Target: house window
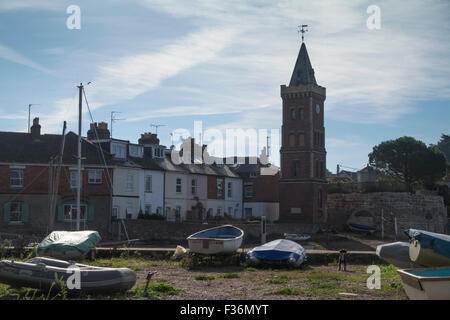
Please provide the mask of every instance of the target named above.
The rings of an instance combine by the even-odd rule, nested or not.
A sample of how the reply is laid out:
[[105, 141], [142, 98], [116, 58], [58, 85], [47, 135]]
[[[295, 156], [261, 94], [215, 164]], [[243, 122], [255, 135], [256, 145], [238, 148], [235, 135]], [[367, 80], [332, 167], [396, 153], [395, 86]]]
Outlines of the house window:
[[244, 194], [245, 198], [249, 198], [253, 197], [253, 184], [246, 184], [244, 188]]
[[217, 209], [217, 216], [221, 216], [222, 214], [222, 207], [219, 206]]
[[126, 219], [131, 219], [133, 215], [134, 212], [133, 207], [131, 203], [127, 203], [126, 212]]
[[192, 179], [191, 184], [191, 191], [194, 196], [197, 192], [197, 183], [196, 179]]
[[258, 175], [258, 173], [256, 172], [251, 172], [250, 174], [250, 178], [256, 178]]
[[[65, 204], [64, 207], [64, 221], [76, 221], [77, 219], [77, 208], [76, 204]], [[80, 220], [86, 220], [86, 214], [87, 210], [86, 205], [80, 205]]]
[[10, 205], [10, 213], [9, 222], [22, 222], [23, 216], [23, 206], [21, 202], [11, 202]]
[[88, 183], [91, 184], [101, 184], [102, 182], [102, 170], [88, 170]]
[[176, 206], [175, 215], [176, 221], [180, 221], [181, 219], [181, 206]]
[[181, 178], [177, 178], [176, 181], [176, 191], [177, 193], [181, 193], [182, 189], [182, 180]]
[[151, 175], [147, 175], [145, 178], [145, 192], [147, 193], [151, 193], [152, 191], [152, 177]]
[[113, 219], [117, 219], [119, 214], [119, 207], [115, 206], [112, 209], [112, 217]]
[[252, 208], [245, 208], [245, 217], [248, 218], [252, 217]]
[[127, 181], [126, 185], [127, 187], [127, 191], [133, 191], [134, 189], [134, 178], [132, 174], [128, 174], [127, 176], [127, 180], [125, 181]]
[[231, 216], [233, 216], [233, 208], [232, 207], [228, 207], [228, 214]]
[[300, 146], [304, 146], [305, 144], [305, 134], [303, 133], [301, 133], [298, 135], [299, 139], [299, 144]]
[[78, 187], [78, 172], [75, 170], [70, 170], [70, 188], [72, 188], [73, 189]]
[[129, 146], [129, 150], [130, 156], [135, 157], [143, 157], [143, 148], [142, 146], [130, 145]]
[[232, 182], [228, 182], [227, 186], [228, 198], [232, 198]]
[[15, 188], [24, 186], [24, 170], [22, 169], [12, 169], [10, 175], [10, 186]]
[[156, 214], [161, 215], [162, 213], [162, 207], [158, 206], [160, 207], [157, 207], [156, 212]]
[[221, 180], [217, 180], [217, 196], [220, 197], [223, 195], [223, 181]]
[[151, 208], [151, 204], [146, 204], [145, 207], [145, 214], [150, 214], [152, 213]]
[[295, 109], [293, 107], [290, 111], [290, 115], [292, 120], [294, 120], [296, 117]]
[[111, 153], [114, 154], [115, 157], [118, 158], [126, 159], [126, 145], [114, 143], [112, 143], [111, 146]]

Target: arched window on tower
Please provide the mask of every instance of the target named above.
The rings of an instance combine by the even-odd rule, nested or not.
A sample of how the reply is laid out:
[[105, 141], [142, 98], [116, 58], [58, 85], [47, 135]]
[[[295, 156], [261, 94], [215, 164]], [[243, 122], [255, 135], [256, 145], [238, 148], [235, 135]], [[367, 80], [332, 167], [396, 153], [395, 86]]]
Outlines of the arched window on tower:
[[291, 118], [292, 120], [296, 119], [296, 113], [294, 108], [291, 108], [290, 112]]
[[304, 146], [305, 144], [305, 134], [303, 133], [301, 133], [298, 135], [299, 139], [299, 146]]
[[300, 161], [298, 160], [294, 160], [292, 164], [293, 176], [296, 177], [300, 176]]
[[318, 191], [318, 208], [321, 209], [322, 209], [323, 205], [323, 201], [322, 200], [323, 196], [322, 191], [320, 188]]
[[288, 142], [289, 146], [295, 146], [295, 135], [292, 133], [290, 133], [289, 136], [289, 140]]

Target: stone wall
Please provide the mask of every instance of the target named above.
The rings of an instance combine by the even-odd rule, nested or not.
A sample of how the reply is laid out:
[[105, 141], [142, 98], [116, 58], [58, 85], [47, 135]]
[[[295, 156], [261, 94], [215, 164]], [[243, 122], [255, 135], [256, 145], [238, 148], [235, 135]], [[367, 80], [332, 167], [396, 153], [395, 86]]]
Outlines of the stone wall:
[[381, 192], [373, 193], [328, 194], [328, 223], [333, 226], [338, 230], [342, 231], [347, 229], [346, 222], [352, 213], [364, 210], [369, 211], [373, 216], [378, 227], [378, 233], [381, 228], [381, 214], [383, 210], [384, 224], [384, 232], [387, 237], [391, 237], [395, 236], [394, 217], [397, 217], [397, 224], [398, 236], [403, 237], [403, 230], [410, 228], [414, 228], [439, 233], [447, 233], [447, 227], [448, 221], [446, 211], [442, 197], [438, 196], [415, 195], [407, 193], [400, 193]]
[[[173, 243], [185, 244], [186, 238], [190, 235], [194, 233], [205, 229], [214, 227], [226, 223], [211, 223], [205, 224], [187, 221], [181, 222], [171, 222], [155, 220], [126, 220], [126, 226], [129, 237], [151, 242], [158, 241], [163, 241]], [[266, 228], [268, 242], [278, 238], [283, 238], [283, 233], [315, 233], [320, 227], [320, 225], [315, 224], [267, 223]], [[244, 239], [246, 243], [259, 242], [261, 228], [260, 223], [233, 223], [233, 225], [244, 230], [245, 235]]]

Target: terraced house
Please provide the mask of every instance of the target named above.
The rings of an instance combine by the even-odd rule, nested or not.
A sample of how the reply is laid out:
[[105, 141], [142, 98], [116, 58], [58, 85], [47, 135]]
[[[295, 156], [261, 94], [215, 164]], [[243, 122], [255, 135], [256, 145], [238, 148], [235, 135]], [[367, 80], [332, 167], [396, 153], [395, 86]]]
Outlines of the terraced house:
[[[10, 132], [0, 132], [0, 195], [1, 211], [0, 232], [22, 234], [45, 234], [52, 230], [74, 230], [76, 215], [76, 188], [78, 183], [78, 177], [76, 169], [76, 160], [78, 137], [72, 131], [64, 135], [42, 134], [39, 119], [35, 117], [30, 133]], [[110, 220], [110, 202], [111, 186], [108, 178], [112, 173], [112, 160], [110, 155], [106, 154], [101, 157], [97, 146], [82, 138], [82, 152], [83, 162], [82, 166], [80, 220], [82, 229], [94, 229], [99, 231], [103, 234], [107, 234]], [[58, 162], [58, 156], [63, 145], [62, 161]]]

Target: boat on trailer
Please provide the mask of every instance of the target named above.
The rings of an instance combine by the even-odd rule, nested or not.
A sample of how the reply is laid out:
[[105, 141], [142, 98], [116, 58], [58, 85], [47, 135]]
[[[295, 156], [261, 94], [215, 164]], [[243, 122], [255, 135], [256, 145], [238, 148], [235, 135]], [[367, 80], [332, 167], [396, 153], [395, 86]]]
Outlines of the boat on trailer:
[[231, 225], [223, 225], [198, 232], [191, 235], [187, 238], [190, 252], [205, 254], [231, 254], [237, 251], [237, 249], [241, 246], [243, 239], [244, 231], [241, 229]]
[[62, 288], [61, 281], [67, 284], [73, 280], [70, 277], [79, 272], [79, 286], [72, 289], [68, 286], [68, 292], [107, 293], [126, 291], [132, 288], [136, 282], [136, 276], [135, 272], [128, 268], [113, 268], [97, 267], [44, 257], [36, 257], [23, 262], [8, 260], [4, 260], [0, 261], [0, 282], [6, 284], [16, 287], [28, 287], [38, 289], [43, 291], [58, 290]]
[[439, 268], [429, 268], [407, 269], [403, 269], [397, 270], [401, 278], [404, 289], [409, 299], [414, 300], [450, 300], [450, 267], [441, 267]]

